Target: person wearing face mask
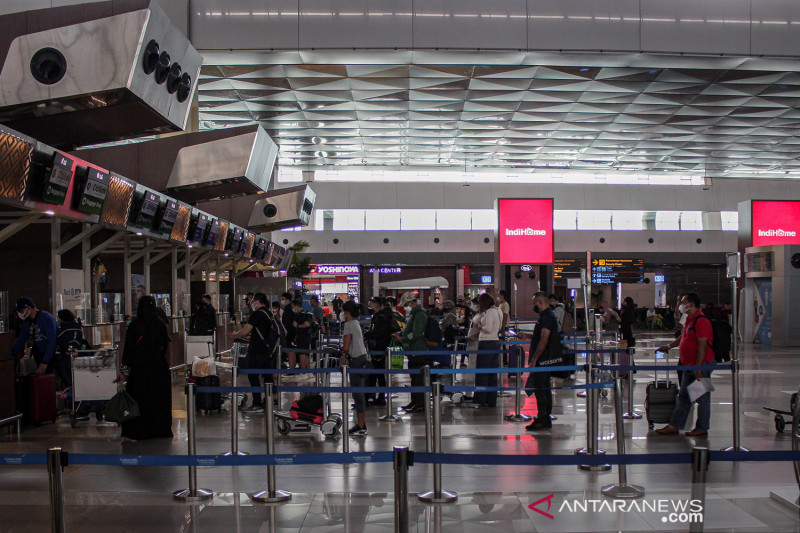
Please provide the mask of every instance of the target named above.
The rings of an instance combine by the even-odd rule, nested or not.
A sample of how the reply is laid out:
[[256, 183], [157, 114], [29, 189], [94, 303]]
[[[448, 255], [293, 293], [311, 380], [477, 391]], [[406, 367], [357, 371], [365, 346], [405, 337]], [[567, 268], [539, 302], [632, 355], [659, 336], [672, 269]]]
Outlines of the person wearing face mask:
[[[711, 321], [702, 311], [699, 297], [695, 292], [684, 295], [680, 303], [681, 312], [686, 318], [681, 336], [667, 345], [659, 347], [658, 351], [665, 352], [679, 345], [680, 357], [680, 366], [698, 366], [714, 364], [713, 329]], [[679, 371], [680, 390], [671, 419], [668, 425], [656, 430], [656, 433], [663, 435], [677, 435], [685, 425], [692, 405], [688, 392], [688, 386], [696, 380], [710, 377], [711, 370]], [[710, 425], [711, 404], [709, 391], [694, 400], [698, 404], [696, 427], [684, 435], [688, 436], [707, 436]]]
[[[495, 304], [494, 300], [489, 294], [483, 293], [478, 298], [479, 313], [473, 321], [477, 331], [467, 338], [478, 338], [478, 351], [494, 351], [498, 353], [477, 354], [476, 363], [476, 368], [498, 368], [500, 364], [499, 354], [501, 350], [501, 343], [499, 336], [503, 322], [503, 313]], [[490, 392], [476, 392], [473, 397], [474, 405], [481, 405], [495, 408], [497, 401], [497, 391]], [[481, 373], [475, 376], [475, 386], [497, 387], [497, 373]]]
[[[345, 315], [345, 323], [343, 331], [342, 357], [341, 364], [348, 365], [353, 369], [371, 368], [366, 348], [364, 344], [362, 331], [358, 319], [361, 313], [360, 305], [351, 300], [343, 304], [343, 311]], [[365, 410], [366, 406], [365, 393], [352, 393], [355, 404], [356, 422], [348, 431], [349, 436], [366, 436], [368, 432], [365, 421]], [[348, 374], [351, 387], [364, 387], [366, 374]]]
[[64, 383], [71, 383], [70, 374], [70, 363], [68, 357], [56, 357], [57, 335], [57, 321], [51, 313], [36, 308], [34, 301], [28, 297], [20, 297], [16, 303], [15, 311], [21, 322], [20, 333], [11, 350], [11, 354], [14, 358], [23, 351], [29, 338], [33, 337], [34, 341], [33, 348], [33, 355], [37, 365], [36, 375], [55, 372]]
[[635, 339], [633, 335], [632, 327], [636, 320], [636, 305], [634, 301], [631, 297], [625, 297], [620, 316], [620, 332], [623, 340], [627, 342], [627, 347], [635, 347]]
[[558, 297], [554, 294], [549, 294], [549, 306], [557, 320], [558, 324], [559, 332], [561, 330], [566, 312], [564, 304], [558, 302]]
[[[409, 317], [402, 332], [395, 332], [392, 337], [401, 342], [405, 351], [419, 352], [428, 350], [424, 336], [428, 321], [428, 315], [416, 299], [413, 298], [407, 302], [410, 309]], [[424, 411], [425, 393], [413, 393], [409, 404], [402, 407], [406, 412], [412, 413]], [[428, 364], [428, 359], [423, 355], [408, 355], [408, 369], [421, 368]], [[422, 374], [411, 374], [411, 385], [415, 387], [423, 384]]]
[[295, 341], [296, 329], [294, 325], [296, 315], [291, 305], [292, 297], [290, 293], [286, 292], [281, 295], [280, 303], [282, 308], [281, 317], [281, 321], [286, 331], [285, 346], [289, 364], [289, 369], [294, 369], [296, 361], [296, 353], [288, 350], [292, 347], [295, 347]]

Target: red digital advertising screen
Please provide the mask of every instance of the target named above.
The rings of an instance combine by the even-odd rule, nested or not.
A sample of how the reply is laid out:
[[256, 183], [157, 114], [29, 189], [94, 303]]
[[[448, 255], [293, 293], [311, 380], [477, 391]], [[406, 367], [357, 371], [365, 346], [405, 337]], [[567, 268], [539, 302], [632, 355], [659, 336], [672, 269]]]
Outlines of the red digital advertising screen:
[[500, 264], [547, 264], [553, 262], [553, 199], [498, 199], [498, 210], [499, 260]]
[[759, 246], [800, 244], [800, 202], [792, 201], [752, 201], [752, 246]]

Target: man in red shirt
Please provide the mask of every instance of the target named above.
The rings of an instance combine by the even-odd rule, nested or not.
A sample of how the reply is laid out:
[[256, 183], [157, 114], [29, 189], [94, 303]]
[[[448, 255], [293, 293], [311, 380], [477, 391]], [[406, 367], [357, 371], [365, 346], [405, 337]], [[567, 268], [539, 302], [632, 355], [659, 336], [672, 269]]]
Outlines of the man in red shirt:
[[[714, 363], [714, 353], [712, 348], [713, 340], [713, 333], [711, 321], [702, 311], [700, 307], [700, 299], [696, 293], [689, 293], [683, 296], [680, 305], [681, 312], [685, 314], [687, 318], [680, 338], [667, 345], [658, 348], [659, 351], [665, 352], [679, 344], [680, 348], [680, 364], [684, 366], [709, 365]], [[679, 371], [680, 389], [676, 404], [669, 425], [655, 431], [664, 435], [677, 434], [685, 426], [691, 407], [691, 403], [687, 389], [690, 384], [696, 380], [710, 377], [711, 370]], [[711, 404], [710, 391], [697, 398], [697, 421], [694, 429], [686, 433], [687, 436], [707, 436], [710, 423], [710, 414]]]

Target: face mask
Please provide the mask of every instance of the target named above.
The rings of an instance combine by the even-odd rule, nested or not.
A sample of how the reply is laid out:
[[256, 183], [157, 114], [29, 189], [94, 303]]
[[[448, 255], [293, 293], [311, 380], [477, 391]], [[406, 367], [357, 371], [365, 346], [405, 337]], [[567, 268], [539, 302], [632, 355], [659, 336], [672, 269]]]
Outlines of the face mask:
[[686, 304], [681, 304], [678, 308], [682, 315], [683, 314], [687, 314], [688, 309], [688, 305]]
[[346, 314], [343, 312], [342, 311], [339, 315], [339, 320], [343, 322], [346, 321]]
[[18, 312], [17, 314], [20, 319], [23, 320], [27, 319], [30, 314], [30, 310], [26, 310], [23, 314], [23, 312]]
[[534, 305], [533, 309], [535, 313], [539, 314], [540, 313], [540, 309], [538, 305]]
[[471, 308], [473, 311], [477, 311], [478, 310], [478, 306], [476, 305], [472, 305]]
[[283, 308], [287, 306], [288, 305], [288, 301], [284, 300], [281, 300], [281, 307]]
[[257, 306], [253, 303], [251, 303], [250, 305], [249, 303], [249, 307], [254, 313], [257, 309]]

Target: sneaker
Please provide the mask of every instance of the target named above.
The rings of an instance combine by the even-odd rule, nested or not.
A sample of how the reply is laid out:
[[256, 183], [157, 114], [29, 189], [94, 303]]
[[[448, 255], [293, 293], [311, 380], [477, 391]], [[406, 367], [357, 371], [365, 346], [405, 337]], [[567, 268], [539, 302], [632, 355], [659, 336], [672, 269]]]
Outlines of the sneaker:
[[376, 398], [372, 403], [373, 406], [385, 406], [386, 404], [386, 402], [384, 398], [382, 397], [378, 397], [380, 398]]
[[365, 436], [369, 433], [365, 425], [363, 428], [357, 425], [354, 425], [353, 427], [349, 429], [348, 433], [352, 436]]
[[534, 431], [551, 429], [553, 424], [549, 422], [541, 422], [537, 420], [525, 427], [526, 431]]
[[259, 413], [264, 412], [265, 408], [264, 408], [263, 404], [255, 404], [250, 407], [246, 409], [245, 408], [245, 412], [250, 413]]

